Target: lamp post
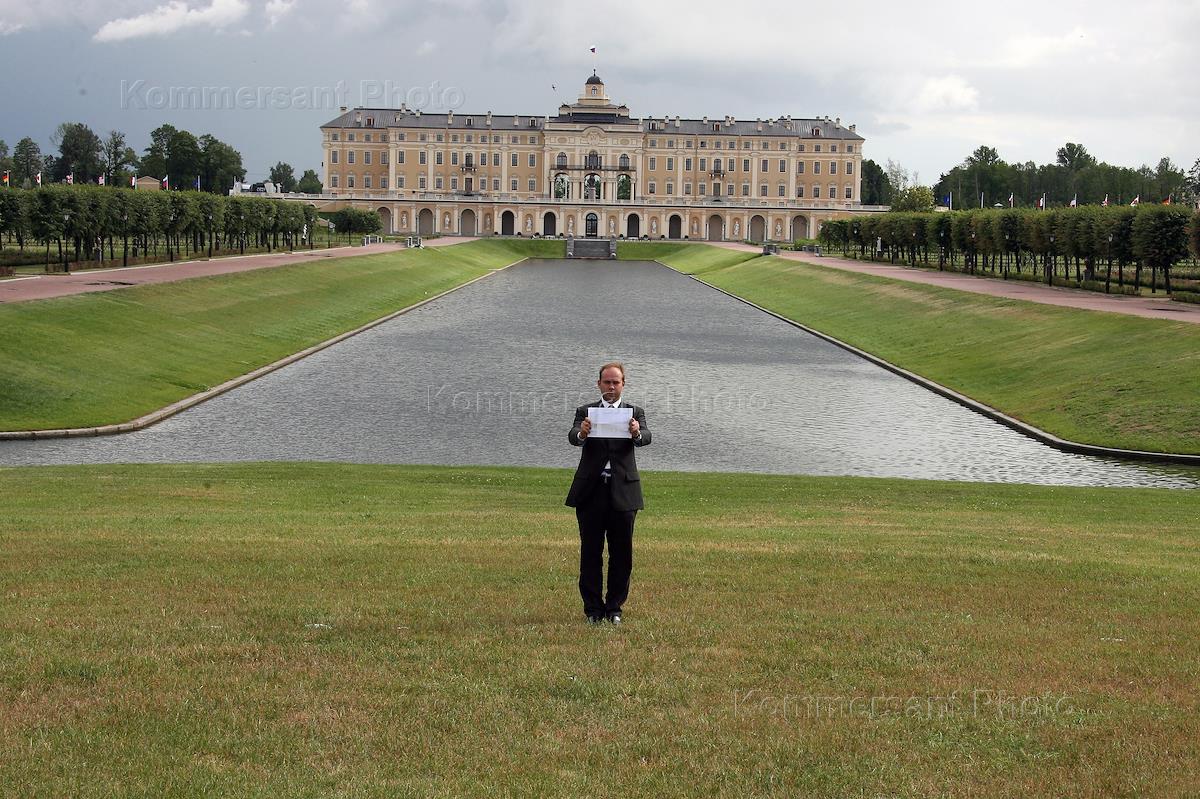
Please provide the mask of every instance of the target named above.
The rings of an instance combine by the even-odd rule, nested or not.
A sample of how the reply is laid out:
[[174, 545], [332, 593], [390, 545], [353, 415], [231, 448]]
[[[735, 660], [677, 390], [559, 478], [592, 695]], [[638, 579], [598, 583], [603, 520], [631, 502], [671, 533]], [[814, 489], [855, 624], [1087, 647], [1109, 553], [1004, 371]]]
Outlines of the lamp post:
[[63, 272], [69, 274], [68, 256], [66, 242], [67, 229], [71, 215], [67, 212], [63, 212], [63, 225], [62, 229], [63, 241]]

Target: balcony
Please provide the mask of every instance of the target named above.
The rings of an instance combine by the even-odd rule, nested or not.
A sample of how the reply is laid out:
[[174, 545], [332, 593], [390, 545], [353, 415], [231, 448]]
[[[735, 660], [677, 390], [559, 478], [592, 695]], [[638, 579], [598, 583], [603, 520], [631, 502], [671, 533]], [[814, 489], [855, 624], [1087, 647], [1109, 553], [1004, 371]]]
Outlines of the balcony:
[[465, 159], [460, 167], [460, 171], [465, 172], [472, 172], [476, 171], [477, 167], [475, 163], [472, 159]]
[[603, 166], [580, 164], [558, 164], [552, 168], [556, 171], [561, 171], [608, 172], [632, 172], [636, 171], [636, 167], [632, 164], [624, 166]]

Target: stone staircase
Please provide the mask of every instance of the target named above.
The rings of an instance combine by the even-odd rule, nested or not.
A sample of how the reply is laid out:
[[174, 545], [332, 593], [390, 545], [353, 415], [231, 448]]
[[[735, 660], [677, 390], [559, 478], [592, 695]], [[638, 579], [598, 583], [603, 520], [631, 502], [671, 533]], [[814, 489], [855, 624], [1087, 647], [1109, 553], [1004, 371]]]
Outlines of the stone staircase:
[[567, 238], [567, 257], [573, 259], [579, 258], [588, 259], [616, 259], [616, 239], [585, 238]]

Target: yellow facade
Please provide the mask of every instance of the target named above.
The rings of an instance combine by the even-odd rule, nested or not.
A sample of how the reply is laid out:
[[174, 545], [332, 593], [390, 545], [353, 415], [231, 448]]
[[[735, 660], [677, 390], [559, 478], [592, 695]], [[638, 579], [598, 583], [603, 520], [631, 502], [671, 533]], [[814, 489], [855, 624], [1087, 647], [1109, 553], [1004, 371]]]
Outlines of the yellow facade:
[[386, 232], [461, 235], [572, 235], [774, 241], [814, 237], [823, 220], [862, 211], [859, 190], [863, 138], [838, 120], [782, 118], [750, 121], [725, 118], [631, 117], [627, 107], [611, 103], [602, 80], [592, 74], [576, 103], [562, 105], [555, 116], [444, 113], [428, 114], [409, 109], [352, 108], [323, 126], [324, 208], [353, 204], [378, 211]]

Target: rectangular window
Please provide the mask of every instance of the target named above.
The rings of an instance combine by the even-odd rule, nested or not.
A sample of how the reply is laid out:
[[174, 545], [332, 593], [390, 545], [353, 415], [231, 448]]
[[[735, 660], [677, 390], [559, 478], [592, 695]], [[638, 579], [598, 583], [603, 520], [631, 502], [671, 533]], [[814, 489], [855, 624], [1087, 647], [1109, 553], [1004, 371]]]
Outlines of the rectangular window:
[[423, 142], [427, 141], [427, 134], [421, 132], [418, 136], [419, 141]]
[[351, 174], [347, 176], [347, 188], [355, 188], [355, 175]]
[[427, 189], [427, 178], [424, 176], [419, 176], [419, 189], [423, 191]]
[[805, 170], [805, 162], [801, 161], [797, 161], [797, 174], [804, 174]]
[[685, 158], [684, 169], [687, 172], [691, 172], [693, 168], [693, 162], [692, 158]]
[[511, 137], [510, 135], [510, 142], [511, 144], [515, 144], [519, 143], [519, 139], [520, 137], [516, 135], [512, 135]]
[[396, 182], [396, 188], [401, 189], [405, 188], [405, 179], [403, 175], [398, 175]]
[[648, 163], [648, 167], [650, 171], [656, 170], [656, 157], [650, 157]]
[[397, 153], [397, 164], [402, 165], [405, 163], [405, 151], [399, 150]]
[[389, 155], [386, 151], [380, 153], [380, 164], [386, 166], [387, 166], [389, 162]]
[[852, 186], [848, 185], [845, 188], [845, 200], [853, 200], [853, 191]]
[[451, 165], [459, 165], [459, 152], [455, 151], [451, 153]]
[[667, 171], [674, 171], [675, 167], [674, 165], [674, 161], [673, 157], [667, 157], [667, 165], [666, 167]]
[[499, 192], [500, 188], [500, 178], [494, 178], [492, 182], [493, 191]]
[[656, 194], [656, 184], [653, 182], [649, 182], [647, 192], [650, 196]]
[[667, 141], [667, 149], [671, 149], [675, 147], [675, 140], [672, 139]]
[[649, 148], [657, 148], [657, 140], [655, 139], [650, 139], [649, 142]]
[[805, 152], [805, 144], [801, 142], [798, 146], [798, 151], [801, 152]]
[[742, 144], [742, 148], [745, 149], [751, 149], [751, 142], [747, 140], [744, 140]]
[[518, 167], [518, 154], [514, 152], [510, 154], [510, 167]]
[[339, 137], [340, 138], [338, 133], [332, 133], [331, 137], [332, 141], [339, 141]]
[[674, 195], [674, 184], [671, 182], [666, 182], [666, 195]]
[[339, 152], [334, 149], [331, 153], [331, 164], [339, 164]]
[[442, 133], [437, 133], [435, 137], [437, 142], [441, 142], [445, 139], [444, 138]]
[[831, 143], [830, 146], [829, 150], [831, 153], [835, 153], [838, 151], [838, 147], [836, 143]]
[[730, 183], [727, 186], [727, 196], [734, 197], [734, 184]]
[[837, 173], [837, 162], [830, 162], [829, 167], [829, 174], [833, 175]]
[[459, 135], [456, 133], [452, 134], [451, 135], [451, 142], [456, 143], [459, 141]]
[[812, 164], [812, 174], [816, 175], [821, 173], [820, 165], [821, 167], [821, 163], [815, 160]]
[[536, 167], [536, 154], [531, 153], [528, 157], [528, 165], [531, 169]]
[[513, 177], [510, 181], [510, 192], [518, 192], [518, 179]]
[[[474, 139], [473, 134], [469, 133], [465, 135], [465, 141], [468, 143], [473, 143]], [[467, 118], [467, 125], [473, 125], [473, 118]]]
[[787, 150], [788, 146], [787, 142], [781, 141], [779, 144], [778, 149], [781, 150]]
[[786, 197], [786, 184], [780, 183], [777, 188], [777, 196], [783, 198], [781, 197]]
[[707, 141], [705, 140], [700, 140], [699, 143], [699, 148], [704, 149], [708, 148], [707, 147]]
[[451, 178], [450, 186], [451, 190], [457, 191], [458, 187], [458, 179], [456, 176]]
[[366, 165], [370, 165], [372, 161], [371, 160], [372, 155], [371, 151], [363, 151], [363, 163]]
[[801, 185], [797, 185], [796, 192], [796, 197], [802, 199], [804, 198], [805, 194], [804, 187]]
[[769, 163], [768, 159], [761, 159], [760, 171], [764, 173], [769, 172]]
[[750, 185], [747, 183], [743, 183], [741, 187], [741, 196], [746, 197], [750, 196]]
[[761, 184], [759, 194], [760, 197], [768, 197], [768, 188], [767, 184]]
[[427, 152], [422, 149], [419, 153], [419, 165], [427, 165]]
[[847, 144], [845, 150], [845, 152], [850, 153], [854, 152], [854, 147], [856, 147], [852, 144]]
[[707, 158], [699, 158], [699, 170], [703, 172], [703, 171], [707, 171]]
[[686, 140], [686, 148], [690, 150], [693, 146], [693, 140]]
[[707, 187], [705, 183], [701, 183], [697, 185], [699, 196], [706, 196], [707, 192]]
[[692, 194], [692, 184], [686, 181], [684, 185], [684, 190], [683, 192], [685, 196]]
[[813, 148], [813, 152], [820, 152], [822, 151], [821, 146], [821, 144], [817, 143], [815, 143]]
[[750, 159], [742, 159], [742, 171], [749, 173], [751, 168], [750, 165]]
[[853, 174], [854, 165], [852, 161], [846, 161], [845, 164], [845, 174], [849, 175]]
[[371, 188], [372, 184], [371, 175], [367, 174], [368, 175], [364, 175], [364, 188]]
[[435, 154], [435, 165], [443, 165], [444, 161], [444, 151], [438, 150]]
[[530, 178], [528, 181], [528, 192], [536, 192], [536, 182], [534, 178]]
[[820, 197], [820, 187], [815, 184], [812, 188], [813, 198], [818, 200]]
[[347, 152], [347, 164], [355, 164], [355, 151], [351, 150]]
[[351, 132], [348, 132], [346, 140], [349, 141], [354, 141], [355, 139], [355, 134]]
[[735, 158], [728, 158], [726, 164], [727, 162], [727, 171], [730, 172], [734, 171], [735, 163]]
[[435, 179], [435, 190], [442, 190], [444, 187], [444, 181], [442, 176], [436, 176]]
[[500, 167], [500, 153], [497, 152], [492, 154], [492, 167]]
[[331, 188], [339, 188], [339, 175], [331, 175]]
[[780, 173], [787, 173], [787, 163], [786, 159], [779, 159], [778, 164]]

